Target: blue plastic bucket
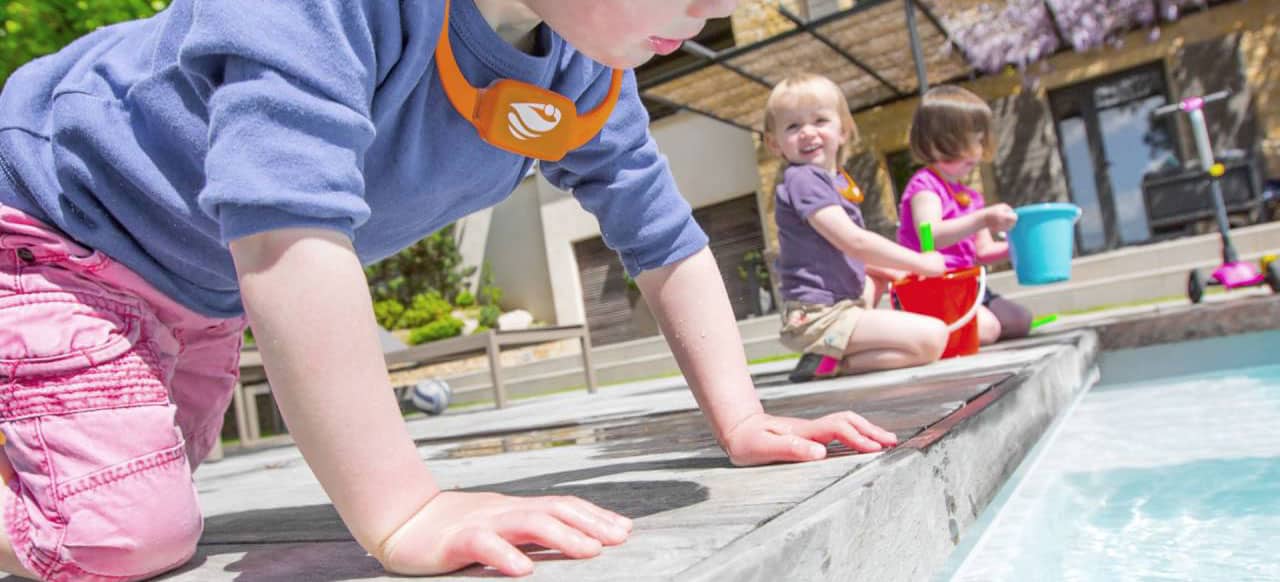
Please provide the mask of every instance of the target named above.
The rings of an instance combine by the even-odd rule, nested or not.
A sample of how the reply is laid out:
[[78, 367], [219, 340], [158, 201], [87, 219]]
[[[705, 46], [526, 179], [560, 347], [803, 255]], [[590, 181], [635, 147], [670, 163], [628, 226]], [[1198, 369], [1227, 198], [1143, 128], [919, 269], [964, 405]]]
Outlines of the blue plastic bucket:
[[1074, 245], [1074, 225], [1081, 215], [1081, 210], [1078, 206], [1067, 203], [1045, 203], [1024, 206], [1015, 209], [1018, 219], [1016, 225], [1008, 234], [1010, 257], [1019, 283], [1023, 285], [1039, 285], [1069, 280], [1070, 276]]

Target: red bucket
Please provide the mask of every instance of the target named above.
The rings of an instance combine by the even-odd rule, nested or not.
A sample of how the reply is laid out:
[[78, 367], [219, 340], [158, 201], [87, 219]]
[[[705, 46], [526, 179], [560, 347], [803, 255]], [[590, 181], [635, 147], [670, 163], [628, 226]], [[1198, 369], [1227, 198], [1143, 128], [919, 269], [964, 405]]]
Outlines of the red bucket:
[[941, 358], [975, 354], [979, 349], [979, 336], [976, 314], [985, 291], [985, 269], [976, 266], [948, 271], [939, 277], [922, 278], [915, 274], [893, 283], [893, 291], [902, 307], [907, 311], [937, 318], [946, 323], [950, 335]]

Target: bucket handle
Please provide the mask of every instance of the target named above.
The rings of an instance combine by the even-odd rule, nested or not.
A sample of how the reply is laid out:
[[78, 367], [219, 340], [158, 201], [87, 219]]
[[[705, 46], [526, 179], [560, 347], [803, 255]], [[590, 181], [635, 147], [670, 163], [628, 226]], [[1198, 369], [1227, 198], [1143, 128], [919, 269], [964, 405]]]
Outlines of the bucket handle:
[[947, 333], [955, 332], [965, 325], [976, 316], [978, 309], [982, 304], [986, 290], [986, 269], [983, 265], [980, 269], [978, 284], [978, 292], [974, 303], [965, 315], [953, 322], [947, 325]]

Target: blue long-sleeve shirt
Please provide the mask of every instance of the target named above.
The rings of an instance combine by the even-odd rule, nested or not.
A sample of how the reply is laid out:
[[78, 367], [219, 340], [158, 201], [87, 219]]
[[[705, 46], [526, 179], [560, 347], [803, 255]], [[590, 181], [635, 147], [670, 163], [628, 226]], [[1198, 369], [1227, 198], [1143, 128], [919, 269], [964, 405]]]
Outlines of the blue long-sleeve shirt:
[[[371, 263], [472, 212], [505, 200], [527, 172], [532, 161], [487, 145], [449, 103], [437, 76], [433, 54], [444, 16], [439, 0], [292, 0], [288, 2], [177, 0], [153, 18], [103, 28], [14, 72], [0, 94], [0, 203], [29, 213], [132, 268], [159, 289], [200, 313], [229, 317], [243, 312], [228, 242], [248, 235], [286, 227], [322, 227], [349, 235], [361, 261]], [[610, 121], [596, 138], [556, 163], [540, 163], [541, 172], [556, 186], [570, 191], [599, 220], [604, 239], [632, 274], [686, 258], [707, 244], [650, 134], [631, 72]], [[607, 91], [611, 72], [575, 50], [545, 26], [538, 28], [538, 55], [521, 53], [496, 35], [470, 0], [453, 0], [450, 15], [450, 39], [458, 64], [472, 85], [482, 88], [501, 76], [549, 88], [572, 99], [581, 111], [596, 107]]]

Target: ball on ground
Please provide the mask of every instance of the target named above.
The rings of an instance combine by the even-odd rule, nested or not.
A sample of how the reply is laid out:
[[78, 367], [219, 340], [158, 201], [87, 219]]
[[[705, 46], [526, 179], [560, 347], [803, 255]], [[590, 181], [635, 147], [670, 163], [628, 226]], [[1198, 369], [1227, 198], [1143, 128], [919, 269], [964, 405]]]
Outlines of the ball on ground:
[[410, 393], [410, 400], [415, 408], [429, 415], [437, 415], [442, 414], [451, 402], [452, 390], [445, 381], [437, 378], [430, 378], [421, 381], [414, 385]]

